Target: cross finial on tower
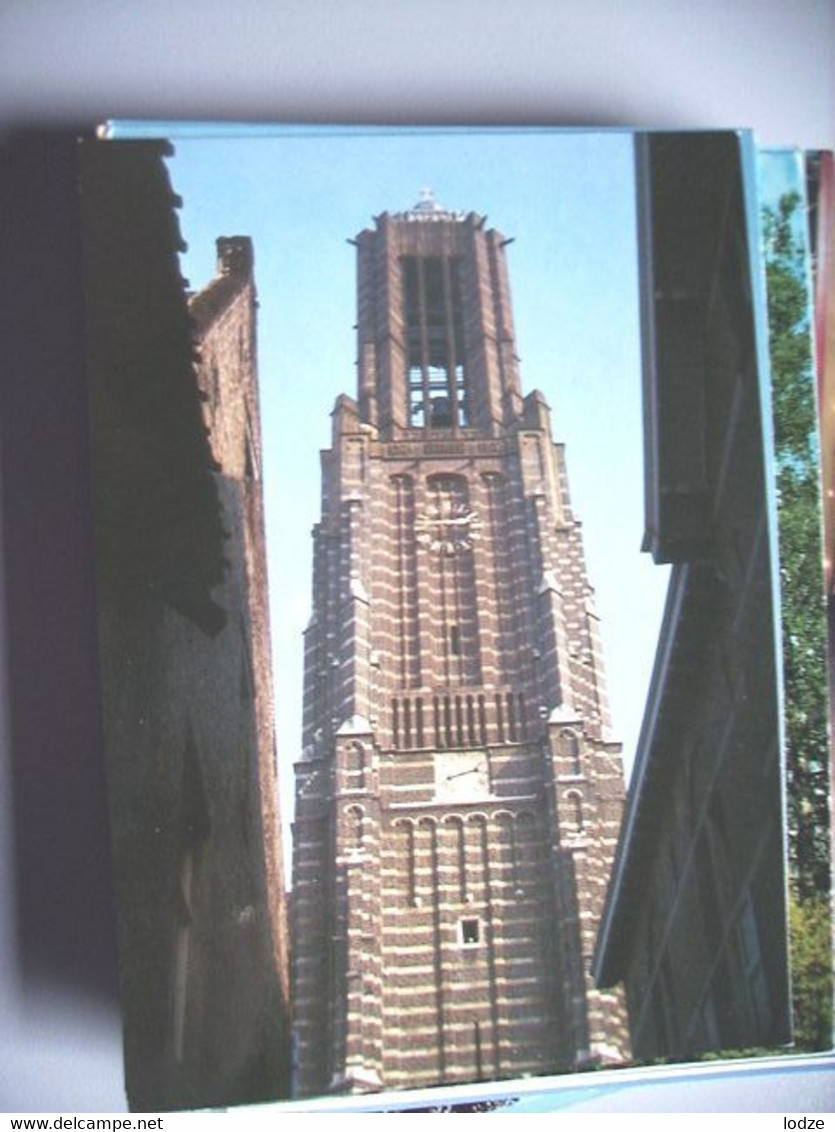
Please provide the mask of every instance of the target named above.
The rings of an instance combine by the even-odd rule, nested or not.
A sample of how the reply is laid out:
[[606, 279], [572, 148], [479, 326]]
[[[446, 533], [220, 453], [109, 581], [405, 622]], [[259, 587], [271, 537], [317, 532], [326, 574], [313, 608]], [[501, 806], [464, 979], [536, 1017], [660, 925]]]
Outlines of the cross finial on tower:
[[417, 202], [413, 207], [413, 211], [420, 212], [444, 212], [443, 207], [439, 204], [431, 187], [426, 186], [419, 189], [419, 198]]
[[410, 221], [464, 221], [466, 214], [462, 212], [455, 212], [449, 210], [439, 203], [432, 188], [425, 186], [420, 188], [417, 202], [403, 213], [394, 213], [392, 219]]

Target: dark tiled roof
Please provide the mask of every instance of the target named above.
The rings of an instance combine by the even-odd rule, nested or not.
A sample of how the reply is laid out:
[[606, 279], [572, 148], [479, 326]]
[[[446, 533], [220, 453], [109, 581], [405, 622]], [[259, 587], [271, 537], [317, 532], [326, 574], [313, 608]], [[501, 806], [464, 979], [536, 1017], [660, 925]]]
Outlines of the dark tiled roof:
[[170, 149], [166, 142], [84, 142], [82, 158], [87, 346], [91, 409], [95, 511], [100, 567], [111, 586], [154, 588], [210, 631], [222, 624], [222, 612], [214, 604], [209, 591], [224, 579], [224, 535], [220, 502], [211, 473], [215, 468], [202, 414], [194, 357], [193, 332], [176, 254], [184, 248], [175, 211], [179, 199], [172, 193], [163, 157]]

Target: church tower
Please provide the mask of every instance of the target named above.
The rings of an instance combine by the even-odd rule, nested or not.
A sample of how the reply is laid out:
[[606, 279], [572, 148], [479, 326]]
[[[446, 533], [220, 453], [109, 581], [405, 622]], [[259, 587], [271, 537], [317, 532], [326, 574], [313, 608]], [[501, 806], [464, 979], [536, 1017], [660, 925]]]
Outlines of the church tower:
[[571, 511], [563, 447], [551, 440], [549, 408], [538, 391], [522, 397], [503, 238], [478, 215], [446, 211], [425, 190], [413, 210], [381, 216], [358, 236], [358, 399], [341, 395], [334, 408], [332, 447], [322, 454], [322, 515], [314, 530], [313, 612], [305, 637], [304, 749], [297, 773], [292, 910], [296, 1094], [305, 1095], [483, 1080], [564, 1071], [595, 1060], [619, 1061], [629, 1054], [621, 993], [595, 991], [588, 971], [622, 811], [621, 746], [611, 738], [595, 607], [584, 564], [580, 524]]

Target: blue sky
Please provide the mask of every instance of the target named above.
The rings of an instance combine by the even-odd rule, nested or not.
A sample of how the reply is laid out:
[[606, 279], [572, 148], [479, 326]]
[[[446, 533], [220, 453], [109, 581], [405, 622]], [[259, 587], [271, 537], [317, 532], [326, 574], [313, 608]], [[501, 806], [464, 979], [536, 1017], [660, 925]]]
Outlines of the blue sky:
[[319, 450], [329, 444], [331, 408], [338, 393], [355, 393], [355, 250], [346, 242], [381, 212], [410, 208], [423, 186], [431, 186], [440, 202], [450, 209], [478, 212], [514, 242], [507, 251], [524, 392], [540, 388], [551, 406], [554, 439], [565, 442], [573, 507], [583, 523], [590, 579], [597, 592], [615, 735], [623, 741], [627, 769], [634, 756], [666, 588], [667, 571], [639, 552], [643, 528], [643, 483], [636, 238], [631, 135], [622, 132], [314, 130], [304, 129], [173, 136], [176, 154], [168, 161], [173, 187], [184, 199], [179, 222], [189, 246], [182, 267], [193, 288], [203, 287], [215, 272], [215, 237], [243, 234], [253, 237], [259, 301], [259, 363], [279, 769], [285, 827], [291, 818], [292, 764], [300, 755], [302, 632], [310, 611], [311, 531], [319, 510]]

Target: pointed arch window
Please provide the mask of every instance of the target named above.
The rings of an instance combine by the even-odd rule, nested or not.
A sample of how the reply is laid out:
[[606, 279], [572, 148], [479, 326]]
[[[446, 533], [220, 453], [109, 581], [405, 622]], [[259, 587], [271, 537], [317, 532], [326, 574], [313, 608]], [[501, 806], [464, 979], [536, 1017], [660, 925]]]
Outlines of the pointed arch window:
[[348, 745], [345, 757], [345, 785], [348, 790], [363, 790], [365, 783], [365, 754], [362, 744], [355, 742]]
[[346, 844], [348, 849], [356, 854], [363, 849], [364, 825], [364, 813], [362, 808], [358, 806], [351, 806], [346, 813]]
[[577, 734], [572, 731], [568, 731], [563, 737], [563, 749], [567, 759], [567, 773], [572, 776], [581, 776], [583, 771], [582, 762], [582, 753], [580, 740]]
[[584, 822], [583, 803], [581, 795], [576, 791], [569, 791], [565, 796], [568, 808], [567, 819], [568, 817], [568, 829], [571, 834], [578, 836], [584, 834]]

